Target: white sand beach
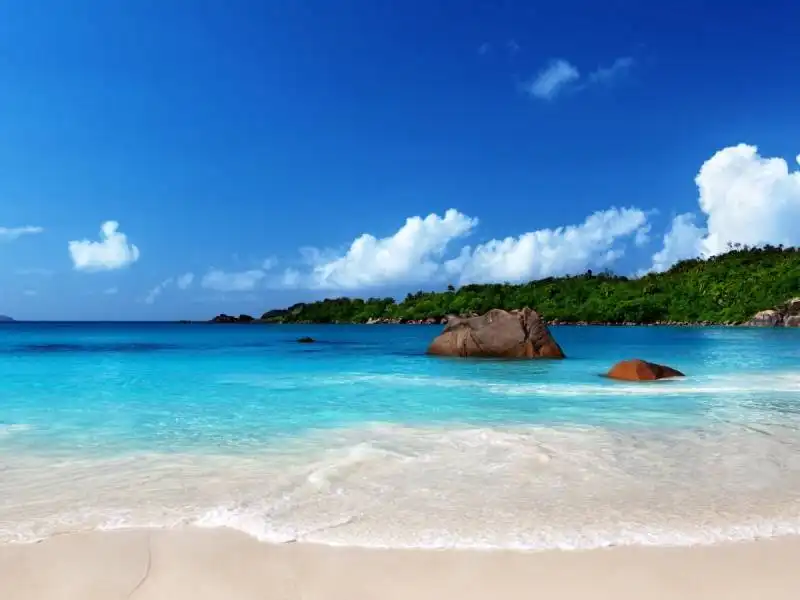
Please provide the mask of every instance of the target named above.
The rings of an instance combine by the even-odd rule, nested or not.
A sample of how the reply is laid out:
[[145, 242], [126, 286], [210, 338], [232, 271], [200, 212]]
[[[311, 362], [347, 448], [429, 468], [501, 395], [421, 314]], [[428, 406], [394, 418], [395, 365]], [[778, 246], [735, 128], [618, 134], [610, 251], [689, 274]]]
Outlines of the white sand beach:
[[36, 544], [7, 544], [0, 547], [0, 599], [5, 600], [107, 600], [133, 598], [137, 600], [423, 600], [500, 598], [507, 600], [536, 598], [640, 600], [681, 599], [768, 600], [796, 599], [800, 590], [800, 538], [790, 537], [746, 543], [676, 548], [656, 547], [623, 547], [604, 550], [547, 552], [372, 550], [305, 544], [263, 544], [241, 533], [224, 529], [186, 529], [178, 530], [133, 530], [59, 535]]

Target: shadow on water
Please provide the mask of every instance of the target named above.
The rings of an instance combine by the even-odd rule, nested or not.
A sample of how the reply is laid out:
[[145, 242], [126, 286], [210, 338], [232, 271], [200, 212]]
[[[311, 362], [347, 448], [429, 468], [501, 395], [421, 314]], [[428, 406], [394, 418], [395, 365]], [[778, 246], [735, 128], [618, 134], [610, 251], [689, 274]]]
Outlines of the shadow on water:
[[[313, 342], [309, 342], [307, 347], [318, 346], [353, 346], [366, 347], [377, 346], [377, 344], [371, 344], [363, 341], [341, 340], [320, 340], [314, 339]], [[282, 342], [295, 344], [299, 342], [297, 338], [293, 338], [291, 339], [281, 340]]]
[[224, 349], [266, 349], [291, 346], [299, 346], [296, 350], [309, 352], [318, 351], [332, 347], [341, 347], [344, 351], [369, 349], [374, 345], [351, 341], [331, 341], [319, 340], [307, 345], [298, 345], [296, 339], [279, 340], [250, 341], [226, 343], [184, 344], [153, 342], [100, 342], [86, 343], [46, 342], [19, 344], [12, 345], [0, 348], [0, 354], [55, 354], [62, 353], [66, 354], [85, 353], [141, 353], [182, 350], [201, 351], [216, 351]]
[[88, 344], [62, 343], [38, 343], [18, 345], [0, 350], [0, 352], [9, 354], [24, 353], [35, 353], [39, 354], [52, 353], [106, 353], [110, 352], [125, 353], [138, 353], [178, 349], [179, 346], [172, 344], [137, 342], [115, 343]]

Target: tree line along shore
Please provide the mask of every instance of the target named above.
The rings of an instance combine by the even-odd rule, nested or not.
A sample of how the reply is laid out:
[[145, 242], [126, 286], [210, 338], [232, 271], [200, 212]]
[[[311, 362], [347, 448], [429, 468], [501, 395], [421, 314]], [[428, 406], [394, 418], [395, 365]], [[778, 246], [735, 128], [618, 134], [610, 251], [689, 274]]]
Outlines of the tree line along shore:
[[[279, 324], [304, 323], [322, 324], [333, 323], [441, 323], [450, 315], [470, 316], [484, 313], [493, 308], [513, 310], [528, 306], [536, 309], [549, 324], [617, 324], [621, 325], [678, 324], [733, 325], [749, 323], [757, 313], [770, 309], [781, 319], [788, 308], [787, 300], [800, 295], [800, 248], [777, 246], [746, 247], [734, 243], [726, 253], [705, 259], [683, 260], [663, 273], [652, 273], [633, 278], [616, 275], [608, 271], [560, 277], [552, 277], [521, 284], [472, 284], [459, 287], [448, 286], [446, 291], [409, 293], [400, 303], [392, 298], [333, 298], [267, 311], [260, 317], [219, 315], [210, 322]], [[781, 321], [776, 324], [795, 324]]]

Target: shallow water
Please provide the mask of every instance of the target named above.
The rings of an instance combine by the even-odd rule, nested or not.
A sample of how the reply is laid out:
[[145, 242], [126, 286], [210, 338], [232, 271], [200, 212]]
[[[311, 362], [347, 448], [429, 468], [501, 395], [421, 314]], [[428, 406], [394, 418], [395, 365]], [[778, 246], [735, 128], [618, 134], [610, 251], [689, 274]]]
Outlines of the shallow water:
[[[0, 541], [32, 541], [59, 532], [97, 528], [182, 525], [231, 526], [270, 541], [300, 540], [373, 546], [568, 548], [628, 544], [690, 544], [800, 532], [800, 331], [699, 328], [554, 327], [569, 360], [524, 362], [468, 361], [425, 357], [424, 347], [441, 328], [422, 326], [193, 326], [167, 324], [9, 325], [0, 327]], [[638, 384], [615, 383], [600, 376], [614, 361], [631, 356], [664, 362], [689, 374], [685, 380]], [[307, 345], [294, 342], [306, 334], [320, 341]]]

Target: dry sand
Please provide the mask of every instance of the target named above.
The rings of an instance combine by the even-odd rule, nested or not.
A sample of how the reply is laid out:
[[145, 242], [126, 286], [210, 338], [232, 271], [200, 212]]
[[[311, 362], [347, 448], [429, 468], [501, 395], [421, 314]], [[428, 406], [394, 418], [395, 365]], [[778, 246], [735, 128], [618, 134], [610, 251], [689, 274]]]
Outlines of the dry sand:
[[280, 599], [315, 600], [379, 600], [574, 599], [655, 600], [664, 599], [800, 599], [800, 537], [747, 543], [689, 548], [654, 548], [632, 547], [603, 550], [538, 553], [353, 549], [301, 544], [267, 545], [232, 530], [182, 530], [124, 531], [61, 535], [37, 544], [0, 546], [0, 600], [112, 600], [132, 598], [139, 600], [263, 600]]

